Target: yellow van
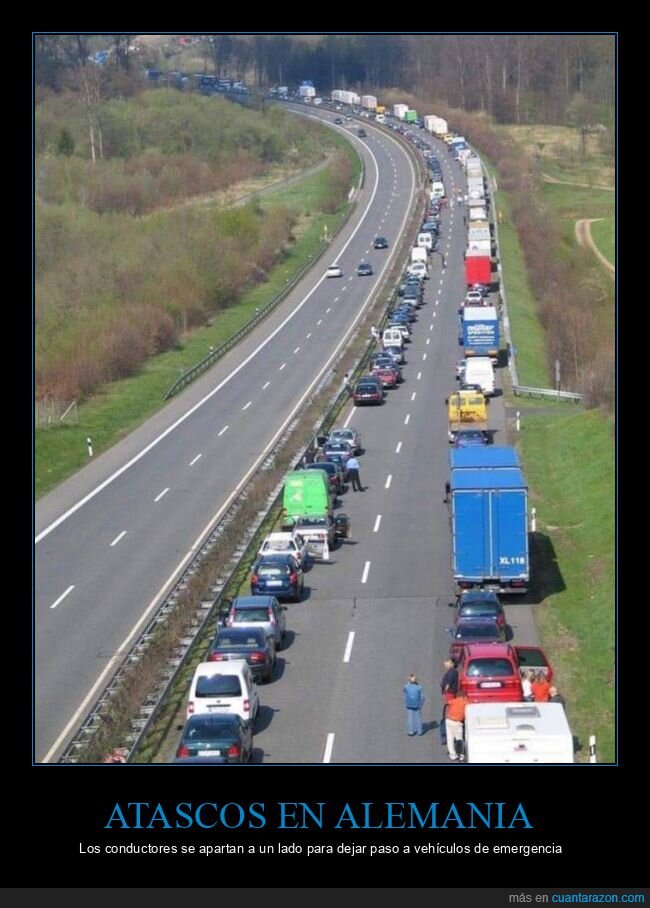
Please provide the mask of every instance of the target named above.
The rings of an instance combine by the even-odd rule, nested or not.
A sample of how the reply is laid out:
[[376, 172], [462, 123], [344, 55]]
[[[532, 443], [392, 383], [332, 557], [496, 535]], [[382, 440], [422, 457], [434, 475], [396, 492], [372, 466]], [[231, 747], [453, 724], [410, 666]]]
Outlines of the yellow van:
[[448, 420], [449, 424], [448, 439], [450, 443], [454, 442], [456, 434], [459, 430], [471, 428], [480, 431], [486, 432], [488, 428], [487, 411], [487, 403], [486, 398], [482, 393], [475, 390], [460, 390], [451, 393], [446, 402], [448, 406]]

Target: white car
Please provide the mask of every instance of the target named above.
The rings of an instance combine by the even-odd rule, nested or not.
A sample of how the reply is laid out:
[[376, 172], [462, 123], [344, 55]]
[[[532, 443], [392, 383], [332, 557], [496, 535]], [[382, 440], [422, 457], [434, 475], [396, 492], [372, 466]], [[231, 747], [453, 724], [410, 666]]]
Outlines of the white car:
[[326, 278], [338, 277], [342, 277], [343, 273], [341, 268], [338, 264], [334, 264], [329, 266], [326, 272]]
[[303, 537], [299, 533], [281, 532], [276, 532], [268, 535], [264, 540], [258, 552], [258, 556], [263, 556], [270, 553], [283, 552], [289, 552], [295, 557], [299, 565], [304, 568], [308, 557], [307, 545]]
[[411, 275], [415, 276], [421, 279], [427, 280], [429, 278], [427, 266], [424, 262], [414, 262], [408, 266], [407, 273]]
[[483, 306], [485, 301], [482, 292], [472, 290], [467, 292], [465, 298], [464, 305], [469, 306]]
[[191, 683], [188, 703], [186, 710], [186, 719], [202, 714], [236, 714], [245, 722], [253, 723], [259, 710], [259, 694], [249, 666], [245, 660], [229, 660], [231, 661], [199, 663]]

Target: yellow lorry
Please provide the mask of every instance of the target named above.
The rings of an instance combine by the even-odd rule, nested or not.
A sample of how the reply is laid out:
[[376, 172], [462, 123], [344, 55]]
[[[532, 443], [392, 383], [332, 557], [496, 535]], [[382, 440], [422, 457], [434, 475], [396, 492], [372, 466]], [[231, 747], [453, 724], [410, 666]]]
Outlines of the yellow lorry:
[[448, 408], [448, 439], [450, 443], [454, 442], [457, 432], [463, 429], [473, 429], [484, 433], [488, 432], [487, 402], [486, 397], [478, 390], [458, 390], [449, 395], [446, 401]]

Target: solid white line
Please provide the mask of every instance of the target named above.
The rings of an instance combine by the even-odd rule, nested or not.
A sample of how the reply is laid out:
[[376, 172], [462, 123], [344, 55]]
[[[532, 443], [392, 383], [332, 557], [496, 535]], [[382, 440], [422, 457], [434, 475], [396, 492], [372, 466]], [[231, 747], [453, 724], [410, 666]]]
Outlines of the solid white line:
[[385, 487], [385, 489], [388, 489], [390, 487], [392, 479], [392, 474], [389, 474], [386, 480]]
[[351, 411], [347, 418], [346, 419], [343, 425], [343, 428], [347, 428], [352, 417], [356, 411], [356, 407], [354, 406], [353, 406]]
[[245, 411], [251, 406], [252, 402], [253, 401], [249, 401], [242, 407], [242, 411]]
[[423, 353], [422, 357], [423, 361], [425, 361], [427, 357], [427, 353], [425, 353], [427, 352]]
[[326, 741], [326, 745], [323, 759], [323, 763], [329, 763], [331, 759], [335, 735], [334, 733], [328, 733]]
[[202, 456], [202, 454], [200, 453], [188, 464], [191, 466], [195, 464]]
[[361, 581], [362, 584], [366, 584], [368, 576], [371, 563], [370, 561], [366, 561], [364, 567], [363, 573]]
[[312, 335], [312, 333], [311, 332], [306, 335], [306, 339], [309, 339]]
[[400, 453], [402, 445], [402, 443], [401, 441], [397, 444], [395, 452], [396, 454]]
[[427, 338], [426, 341], [426, 345], [429, 345], [430, 343], [430, 338]]
[[374, 534], [378, 532], [382, 517], [380, 513], [376, 518], [373, 530]]
[[227, 425], [223, 427], [218, 434], [218, 437], [220, 437], [228, 430], [229, 426]]
[[127, 531], [122, 531], [110, 544], [111, 547], [113, 547], [125, 536]]
[[63, 600], [75, 587], [75, 585], [70, 585], [57, 599], [50, 607], [50, 609], [56, 608]]
[[405, 426], [406, 425], [409, 423], [410, 419], [410, 414], [406, 414], [404, 422]]
[[355, 631], [348, 632], [349, 633], [343, 658], [343, 663], [349, 663], [353, 644], [355, 636]]
[[286, 366], [286, 362], [279, 367], [279, 371], [282, 371]]
[[[324, 273], [314, 286], [278, 326], [223, 380], [134, 456], [50, 524], [34, 538], [36, 544], [125, 472], [142, 458], [217, 393], [284, 329], [285, 325], [298, 313], [320, 286], [327, 279]], [[375, 182], [370, 198], [357, 226], [340, 250], [339, 257], [343, 254], [360, 229], [365, 226], [364, 221], [375, 199], [379, 184], [379, 168], [377, 160], [372, 150], [367, 149], [375, 164]], [[359, 318], [366, 307], [365, 303], [334, 353], [343, 346]], [[415, 172], [409, 158], [412, 178], [412, 191], [415, 184]], [[402, 231], [409, 213], [408, 206], [399, 230]], [[321, 372], [325, 372], [331, 360], [329, 360]], [[320, 373], [313, 382], [314, 386], [320, 378]]]
[[417, 377], [418, 382], [420, 379], [421, 381], [421, 377], [422, 373], [420, 372], [418, 372]]
[[157, 502], [162, 499], [163, 496], [169, 491], [169, 487], [166, 487], [154, 500], [154, 502]]
[[262, 386], [262, 390], [264, 390], [270, 385], [270, 381], [268, 381]]
[[298, 352], [299, 352], [300, 348], [300, 346], [299, 346], [293, 351], [294, 355]]

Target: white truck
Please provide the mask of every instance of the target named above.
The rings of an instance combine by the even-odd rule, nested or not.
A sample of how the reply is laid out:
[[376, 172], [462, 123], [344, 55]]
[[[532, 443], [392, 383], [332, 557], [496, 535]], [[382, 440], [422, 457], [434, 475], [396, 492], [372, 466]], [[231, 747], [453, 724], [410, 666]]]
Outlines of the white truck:
[[572, 733], [562, 703], [511, 703], [494, 701], [486, 703], [471, 703], [467, 705], [465, 715], [465, 749], [468, 763], [512, 764], [575, 763]]
[[371, 110], [376, 110], [377, 104], [377, 97], [370, 95], [362, 95], [361, 98], [361, 105], [364, 109]]
[[409, 109], [407, 104], [399, 103], [394, 105], [393, 106], [393, 112], [394, 116], [401, 120], [404, 120], [406, 113]]

